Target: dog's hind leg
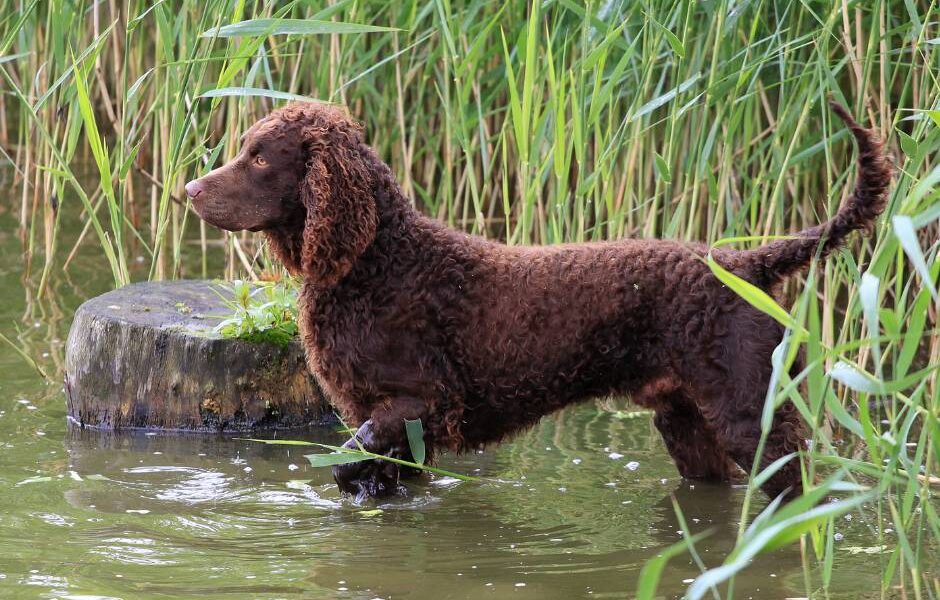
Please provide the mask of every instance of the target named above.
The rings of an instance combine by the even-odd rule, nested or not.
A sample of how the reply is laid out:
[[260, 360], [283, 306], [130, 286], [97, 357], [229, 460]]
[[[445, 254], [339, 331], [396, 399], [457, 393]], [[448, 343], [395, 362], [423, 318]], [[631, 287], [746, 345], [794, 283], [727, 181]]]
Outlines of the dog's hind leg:
[[[776, 410], [771, 430], [767, 436], [760, 459], [759, 468], [764, 469], [777, 460], [793, 454], [762, 486], [763, 491], [772, 499], [781, 494], [785, 494], [784, 498], [789, 501], [801, 495], [803, 490], [800, 458], [799, 453], [803, 445], [805, 428], [797, 410], [791, 403], [787, 402]], [[718, 438], [728, 449], [730, 455], [741, 468], [750, 473], [758, 449], [761, 433], [760, 418], [759, 414], [749, 415], [743, 418], [732, 411], [722, 411], [713, 422]]]
[[654, 424], [661, 434], [666, 446], [682, 478], [715, 481], [737, 481], [741, 471], [725, 450], [686, 391], [673, 378], [665, 377], [649, 383], [632, 396], [635, 403], [655, 410]]
[[680, 389], [665, 397], [661, 408], [655, 412], [654, 424], [661, 434], [668, 450], [681, 476], [687, 479], [728, 482], [740, 480], [740, 470], [712, 431], [695, 405]]
[[[768, 336], [760, 337], [755, 336], [740, 343], [725, 345], [725, 365], [715, 369], [702, 364], [698, 370], [700, 378], [695, 397], [701, 413], [718, 440], [741, 468], [750, 473], [759, 448], [762, 434], [761, 421], [772, 371], [771, 358], [775, 341]], [[802, 494], [802, 480], [800, 452], [804, 447], [805, 428], [798, 411], [790, 402], [785, 402], [776, 411], [759, 459], [759, 469], [763, 470], [776, 461], [792, 454], [762, 485], [763, 490], [771, 499], [783, 493], [788, 501]]]

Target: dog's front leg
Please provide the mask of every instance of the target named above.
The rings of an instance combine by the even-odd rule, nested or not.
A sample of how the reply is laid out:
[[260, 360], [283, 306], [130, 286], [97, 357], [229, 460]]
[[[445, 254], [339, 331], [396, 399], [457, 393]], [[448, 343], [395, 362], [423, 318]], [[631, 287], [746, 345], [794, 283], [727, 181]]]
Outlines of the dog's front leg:
[[[337, 465], [332, 468], [334, 478], [342, 492], [355, 497], [356, 501], [360, 502], [370, 497], [383, 497], [404, 493], [403, 487], [398, 483], [399, 475], [398, 465], [387, 461], [369, 460], [355, 463]], [[368, 451], [376, 454], [391, 455], [387, 446], [381, 442], [376, 434], [372, 419], [369, 419], [359, 427], [354, 436], [342, 446], [348, 449], [357, 450], [361, 447]]]
[[[345, 448], [358, 449], [360, 445], [369, 452], [409, 461], [413, 461], [405, 430], [405, 420], [426, 419], [427, 409], [425, 403], [414, 399], [405, 398], [387, 401], [374, 410], [370, 418], [360, 426], [354, 436], [344, 444]], [[358, 503], [370, 497], [383, 497], [406, 494], [406, 489], [399, 482], [401, 477], [414, 476], [420, 472], [415, 469], [401, 466], [393, 462], [380, 460], [371, 460], [334, 466], [332, 472], [341, 492], [354, 496]], [[431, 456], [431, 446], [426, 437], [427, 456]]]

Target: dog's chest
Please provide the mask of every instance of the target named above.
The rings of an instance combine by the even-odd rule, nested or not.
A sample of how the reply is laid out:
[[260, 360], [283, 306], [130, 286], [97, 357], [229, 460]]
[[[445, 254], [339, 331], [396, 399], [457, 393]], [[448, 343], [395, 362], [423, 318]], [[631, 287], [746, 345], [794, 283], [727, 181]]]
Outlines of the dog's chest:
[[[301, 305], [300, 326], [310, 369], [327, 388], [328, 393], [365, 400], [367, 396], [374, 397], [412, 396], [426, 393], [434, 385], [433, 367], [422, 350], [434, 345], [435, 333], [420, 309], [407, 310], [408, 304], [378, 305], [369, 298], [308, 297]], [[389, 306], [398, 307], [390, 311]]]

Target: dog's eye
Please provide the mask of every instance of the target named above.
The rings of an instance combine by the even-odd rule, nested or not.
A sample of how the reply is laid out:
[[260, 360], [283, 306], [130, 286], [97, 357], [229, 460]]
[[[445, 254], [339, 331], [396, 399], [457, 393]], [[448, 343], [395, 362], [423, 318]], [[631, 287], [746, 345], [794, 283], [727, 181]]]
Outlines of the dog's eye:
[[261, 166], [265, 166], [267, 163], [265, 159], [261, 156], [259, 155], [255, 157], [254, 161], [256, 165]]

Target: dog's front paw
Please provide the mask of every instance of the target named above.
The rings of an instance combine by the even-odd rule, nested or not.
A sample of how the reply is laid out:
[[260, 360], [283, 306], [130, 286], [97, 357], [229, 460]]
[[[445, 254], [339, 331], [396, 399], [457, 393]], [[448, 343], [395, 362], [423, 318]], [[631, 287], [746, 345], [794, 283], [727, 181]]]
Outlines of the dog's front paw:
[[[399, 482], [401, 470], [398, 464], [387, 461], [375, 459], [333, 466], [332, 470], [334, 478], [341, 492], [354, 497], [358, 503], [370, 498], [378, 498], [406, 494], [406, 489]], [[355, 437], [347, 441], [342, 447], [352, 450], [359, 450], [360, 443], [368, 451], [378, 454], [385, 454], [377, 445], [370, 421], [366, 421], [357, 431]], [[396, 453], [393, 448], [388, 454], [393, 457]], [[409, 472], [414, 470], [405, 468]]]
[[344, 494], [354, 497], [356, 502], [360, 503], [370, 498], [381, 498], [396, 495], [404, 495], [407, 491], [399, 482], [399, 466], [388, 461], [376, 460], [369, 460], [356, 463], [334, 466], [333, 474], [340, 490]]

